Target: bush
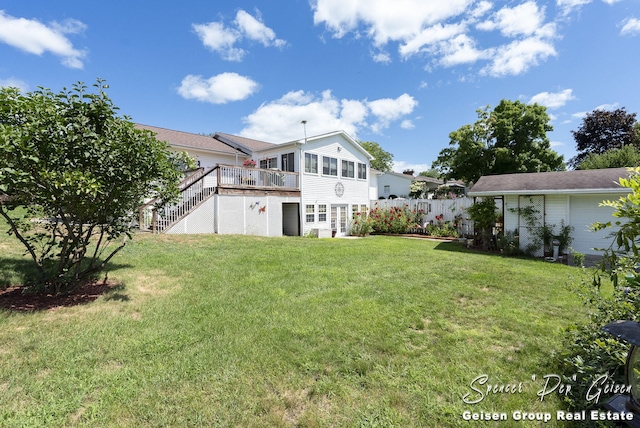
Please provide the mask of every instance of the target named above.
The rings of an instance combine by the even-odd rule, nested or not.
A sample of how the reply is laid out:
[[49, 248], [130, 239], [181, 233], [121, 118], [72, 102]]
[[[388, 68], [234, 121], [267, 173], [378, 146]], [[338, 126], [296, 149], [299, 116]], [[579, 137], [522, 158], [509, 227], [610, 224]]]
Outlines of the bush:
[[[631, 189], [630, 194], [615, 201], [605, 201], [599, 205], [615, 208], [614, 217], [629, 219], [625, 222], [615, 221], [619, 228], [614, 234], [611, 246], [605, 250], [602, 263], [590, 282], [583, 279], [575, 289], [590, 310], [588, 320], [581, 325], [570, 327], [567, 332], [568, 343], [565, 351], [561, 356], [561, 367], [574, 391], [566, 400], [573, 409], [582, 409], [597, 404], [586, 400], [585, 390], [600, 376], [605, 374], [610, 377], [609, 381], [624, 385], [624, 368], [628, 345], [617, 340], [600, 330], [604, 325], [617, 320], [625, 320], [640, 321], [640, 290], [638, 266], [640, 266], [640, 249], [637, 244], [640, 233], [640, 167], [630, 171], [629, 179], [620, 178], [620, 184]], [[601, 292], [602, 276], [609, 280], [614, 290], [609, 294]], [[605, 224], [598, 223], [593, 226], [594, 231], [612, 226], [610, 222]], [[600, 397], [601, 403], [607, 397]]]
[[350, 225], [350, 235], [359, 236], [365, 236], [372, 232], [372, 224], [366, 212], [357, 212], [355, 216]]
[[445, 222], [447, 223], [429, 224], [427, 228], [428, 235], [436, 237], [458, 237], [458, 232], [456, 228], [452, 222]]
[[376, 206], [371, 211], [369, 217], [370, 224], [373, 232], [378, 233], [390, 233], [403, 234], [413, 227], [420, 226], [422, 214], [422, 210], [410, 210], [407, 204], [403, 207], [380, 208]]
[[509, 256], [516, 256], [522, 254], [519, 245], [519, 236], [516, 229], [516, 231], [508, 231], [499, 237], [497, 243], [498, 248], [504, 255]]

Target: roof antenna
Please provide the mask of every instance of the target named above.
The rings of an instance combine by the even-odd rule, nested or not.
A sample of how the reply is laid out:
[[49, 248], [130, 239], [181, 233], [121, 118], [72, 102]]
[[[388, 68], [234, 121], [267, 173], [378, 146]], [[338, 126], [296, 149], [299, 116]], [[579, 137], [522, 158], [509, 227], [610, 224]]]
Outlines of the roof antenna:
[[301, 124], [303, 124], [304, 130], [304, 139], [305, 145], [307, 142], [307, 135], [306, 128], [307, 120], [303, 120], [302, 119]]

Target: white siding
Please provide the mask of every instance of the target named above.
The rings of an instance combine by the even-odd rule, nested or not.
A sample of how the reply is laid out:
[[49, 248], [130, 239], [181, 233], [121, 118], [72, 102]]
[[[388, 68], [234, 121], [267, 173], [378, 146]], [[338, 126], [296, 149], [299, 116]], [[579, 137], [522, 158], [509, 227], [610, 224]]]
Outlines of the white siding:
[[594, 250], [594, 248], [607, 248], [612, 242], [612, 238], [607, 236], [613, 231], [618, 229], [614, 227], [603, 231], [595, 232], [589, 230], [589, 226], [593, 223], [598, 222], [605, 222], [615, 220], [612, 214], [614, 210], [608, 207], [599, 207], [598, 205], [604, 200], [617, 199], [618, 196], [610, 195], [587, 195], [583, 196], [570, 196], [570, 223], [574, 227], [572, 247], [577, 251], [586, 254], [602, 255], [601, 251]]
[[[401, 197], [408, 198], [411, 183], [413, 179], [411, 176], [404, 177], [392, 174], [384, 174], [378, 178], [378, 197], [382, 197], [387, 198], [391, 195], [395, 195], [397, 197]], [[385, 192], [385, 186], [388, 186], [389, 192]]]
[[[305, 173], [303, 164], [301, 171], [302, 194], [301, 199], [303, 233], [307, 233], [313, 228], [324, 229], [330, 229], [331, 205], [347, 205], [347, 215], [350, 220], [353, 205], [357, 206], [358, 212], [362, 206], [369, 207], [369, 182], [371, 174], [368, 157], [341, 135], [337, 134], [311, 141], [303, 145], [301, 156], [304, 160], [304, 153], [311, 153], [318, 156], [318, 173]], [[338, 159], [338, 176], [333, 176], [324, 175], [322, 169], [322, 156], [332, 157]], [[342, 177], [341, 160], [354, 161], [354, 178]], [[315, 222], [307, 222], [305, 213], [307, 205], [315, 205]], [[318, 205], [327, 205], [327, 222], [318, 222]], [[367, 174], [367, 179], [358, 179], [358, 163], [366, 164]], [[343, 193], [340, 197], [336, 192], [336, 186], [339, 182], [343, 188]]]

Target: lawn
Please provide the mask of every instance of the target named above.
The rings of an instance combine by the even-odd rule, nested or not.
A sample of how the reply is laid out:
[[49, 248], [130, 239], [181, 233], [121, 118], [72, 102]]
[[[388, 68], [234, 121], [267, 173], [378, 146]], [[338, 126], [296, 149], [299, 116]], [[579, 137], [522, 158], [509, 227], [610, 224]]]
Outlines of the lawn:
[[[463, 419], [463, 412], [510, 412], [517, 410], [554, 413], [563, 407], [557, 394], [551, 394], [541, 401], [537, 394], [545, 374], [554, 373], [553, 352], [561, 347], [562, 329], [583, 316], [584, 308], [566, 286], [579, 271], [575, 268], [532, 260], [507, 258], [468, 251], [457, 244], [396, 237], [372, 237], [357, 239], [264, 238], [241, 236], [192, 236], [144, 235], [135, 237], [116, 258], [109, 276], [122, 286], [90, 304], [31, 313], [0, 311], [0, 426], [226, 426], [251, 427], [399, 426], [450, 427], [471, 425]], [[24, 257], [17, 243], [5, 235], [0, 236], [0, 275], [5, 286], [20, 280]], [[516, 384], [515, 393], [488, 394], [478, 404], [466, 404], [461, 397], [470, 392], [468, 402], [480, 398], [470, 383], [481, 374], [489, 375], [489, 384]], [[500, 426], [524, 425], [510, 421]]]

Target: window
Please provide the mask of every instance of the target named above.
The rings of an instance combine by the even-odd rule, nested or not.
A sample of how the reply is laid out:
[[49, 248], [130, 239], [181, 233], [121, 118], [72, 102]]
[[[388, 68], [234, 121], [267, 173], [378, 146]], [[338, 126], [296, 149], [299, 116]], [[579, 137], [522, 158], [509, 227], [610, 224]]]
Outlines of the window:
[[286, 153], [288, 154], [283, 154], [281, 157], [281, 169], [284, 171], [293, 172], [295, 171], [294, 164], [294, 153]]
[[350, 161], [342, 160], [342, 177], [349, 178], [354, 178], [354, 162]]
[[390, 193], [390, 185], [384, 185], [384, 195], [389, 195]]
[[320, 204], [318, 207], [318, 221], [321, 222], [326, 222], [327, 220], [327, 205], [325, 204]]
[[338, 174], [337, 159], [335, 158], [327, 157], [323, 156], [323, 175], [337, 176]]
[[368, 210], [368, 206], [364, 204], [362, 204], [360, 208], [361, 213], [366, 214]]
[[318, 172], [318, 158], [317, 154], [305, 153], [305, 172], [308, 173], [313, 173], [317, 174]]
[[352, 205], [352, 219], [355, 219], [357, 215], [358, 211], [358, 205]]
[[305, 219], [306, 223], [314, 223], [315, 221], [315, 205], [306, 205], [306, 217]]
[[362, 163], [358, 163], [358, 179], [367, 179], [367, 165]]
[[259, 167], [263, 169], [266, 169], [277, 168], [277, 158], [273, 158], [261, 159], [259, 163]]

